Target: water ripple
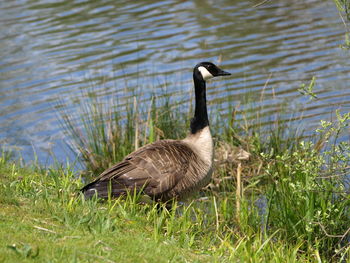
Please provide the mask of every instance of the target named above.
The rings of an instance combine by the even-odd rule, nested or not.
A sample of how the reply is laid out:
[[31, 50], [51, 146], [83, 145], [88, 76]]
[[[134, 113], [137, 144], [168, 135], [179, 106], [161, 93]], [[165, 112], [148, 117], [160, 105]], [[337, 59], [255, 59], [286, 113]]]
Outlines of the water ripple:
[[[175, 0], [159, 1], [145, 0], [136, 2], [107, 0], [101, 1], [88, 0], [84, 1], [24, 1], [3, 1], [0, 8], [0, 142], [22, 147], [30, 157], [32, 145], [38, 146], [39, 158], [45, 158], [51, 147], [59, 159], [67, 157], [57, 145], [62, 146], [62, 135], [53, 105], [58, 98], [68, 101], [81, 98], [86, 90], [94, 86], [95, 93], [102, 98], [117, 98], [122, 106], [136, 93], [141, 95], [139, 102], [148, 103], [151, 94], [172, 94], [174, 104], [181, 102], [190, 105], [188, 98], [192, 91], [192, 66], [203, 59], [221, 63], [226, 70], [232, 72], [232, 77], [210, 83], [208, 93], [210, 113], [217, 111], [226, 117], [232, 107], [249, 108], [259, 113], [263, 123], [270, 125], [273, 117], [279, 114], [298, 123], [302, 117], [310, 129], [314, 128], [321, 119], [330, 119], [336, 107], [348, 112], [350, 96], [348, 89], [350, 65], [349, 52], [340, 48], [344, 38], [345, 29], [335, 7], [331, 1], [313, 0], [271, 1], [257, 8], [252, 8], [253, 2], [224, 0], [214, 1], [185, 1]], [[312, 102], [298, 92], [299, 85], [308, 83], [314, 75], [316, 79], [315, 91], [320, 99]], [[74, 111], [77, 106], [74, 102], [69, 110]]]

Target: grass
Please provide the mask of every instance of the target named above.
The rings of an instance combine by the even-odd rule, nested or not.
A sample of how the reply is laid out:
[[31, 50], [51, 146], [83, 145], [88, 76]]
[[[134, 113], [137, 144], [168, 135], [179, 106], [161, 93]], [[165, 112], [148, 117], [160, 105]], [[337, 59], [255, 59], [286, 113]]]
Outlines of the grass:
[[[1, 219], [0, 236], [0, 262], [7, 262], [23, 261], [58, 262], [66, 261], [71, 262], [101, 262], [110, 260], [128, 262], [150, 261], [155, 260], [161, 262], [181, 260], [182, 257], [195, 258], [193, 253], [177, 246], [171, 242], [167, 244], [161, 242], [155, 238], [156, 233], [153, 229], [155, 211], [145, 207], [138, 207], [130, 200], [130, 205], [124, 202], [116, 201], [111, 201], [106, 204], [102, 204], [96, 201], [86, 202], [76, 194], [76, 189], [81, 187], [81, 180], [76, 178], [70, 170], [47, 170], [45, 174], [29, 169], [18, 168], [16, 164], [1, 164], [1, 188], [0, 215]], [[148, 220], [142, 216], [142, 212], [149, 217], [151, 224], [143, 224]], [[162, 253], [167, 249], [167, 254]], [[133, 252], [129, 251], [132, 246]]]
[[71, 149], [79, 154], [86, 170], [80, 175], [75, 174], [72, 167], [38, 168], [23, 167], [11, 159], [11, 153], [2, 152], [0, 163], [0, 261], [11, 262], [60, 262], [64, 260], [70, 262], [292, 262], [350, 262], [350, 233], [349, 222], [350, 195], [349, 191], [350, 145], [340, 138], [343, 132], [347, 131], [350, 115], [337, 113], [337, 120], [333, 122], [323, 121], [313, 138], [304, 138], [286, 122], [277, 119], [268, 130], [262, 128], [259, 117], [248, 111], [242, 112], [237, 109], [229, 109], [229, 116], [217, 117], [212, 126], [216, 146], [215, 171], [211, 184], [187, 203], [181, 204], [174, 202], [172, 211], [154, 204], [139, 204], [139, 195], [133, 193], [125, 199], [93, 200], [85, 201], [78, 192], [87, 176], [95, 175], [141, 145], [163, 138], [183, 138], [187, 130], [189, 117], [180, 110], [181, 105], [173, 106], [167, 97], [152, 99], [150, 105], [140, 106], [135, 99], [125, 104], [125, 115], [118, 113], [114, 104], [109, 106], [90, 94], [76, 115], [71, 115], [62, 108], [62, 124], [72, 139]]
[[302, 244], [288, 244], [277, 238], [278, 231], [268, 236], [260, 230], [259, 223], [261, 219], [256, 209], [249, 210], [249, 200], [244, 200], [242, 205], [241, 226], [237, 226], [232, 198], [228, 196], [221, 199], [211, 196], [206, 200], [183, 205], [175, 204], [176, 208], [169, 211], [153, 205], [138, 205], [136, 196], [130, 196], [125, 200], [120, 199], [103, 202], [96, 200], [85, 201], [75, 190], [82, 186], [81, 179], [76, 177], [70, 169], [53, 169], [38, 171], [28, 168], [22, 168], [15, 163], [0, 161], [0, 168], [0, 219], [0, 262], [7, 262], [137, 262], [285, 262], [317, 262], [317, 253], [302, 254], [299, 249]]

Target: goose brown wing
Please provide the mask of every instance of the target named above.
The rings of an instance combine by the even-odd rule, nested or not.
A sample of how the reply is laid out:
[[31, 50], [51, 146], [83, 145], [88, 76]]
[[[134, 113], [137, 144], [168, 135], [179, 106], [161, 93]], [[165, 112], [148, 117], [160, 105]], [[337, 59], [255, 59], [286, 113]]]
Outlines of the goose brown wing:
[[144, 193], [152, 197], [159, 198], [167, 195], [185, 175], [188, 170], [190, 161], [195, 155], [191, 148], [184, 143], [180, 141], [165, 140], [154, 143], [141, 148], [137, 151], [130, 154], [121, 162], [103, 172], [95, 181], [85, 186], [82, 190], [87, 197], [94, 195], [96, 191], [99, 197], [106, 198], [108, 195], [109, 188], [112, 196], [118, 196], [126, 193], [127, 190], [143, 190]]

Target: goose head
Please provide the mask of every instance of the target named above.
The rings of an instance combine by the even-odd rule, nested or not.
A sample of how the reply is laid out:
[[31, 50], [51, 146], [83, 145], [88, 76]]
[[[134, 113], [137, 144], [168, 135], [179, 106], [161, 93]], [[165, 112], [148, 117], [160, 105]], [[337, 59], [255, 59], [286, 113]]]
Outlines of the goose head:
[[194, 69], [194, 74], [195, 76], [199, 76], [204, 80], [206, 80], [210, 79], [214, 77], [220, 76], [231, 75], [231, 73], [224, 71], [218, 67], [214, 64], [210, 62], [202, 62], [198, 64], [197, 64]]

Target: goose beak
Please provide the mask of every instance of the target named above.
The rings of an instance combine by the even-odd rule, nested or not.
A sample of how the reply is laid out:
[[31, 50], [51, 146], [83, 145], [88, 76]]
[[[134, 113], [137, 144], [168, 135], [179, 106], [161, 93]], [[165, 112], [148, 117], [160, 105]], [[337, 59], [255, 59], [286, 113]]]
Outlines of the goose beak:
[[222, 76], [231, 75], [231, 73], [224, 71], [220, 69], [219, 70], [217, 74], [217, 76]]

